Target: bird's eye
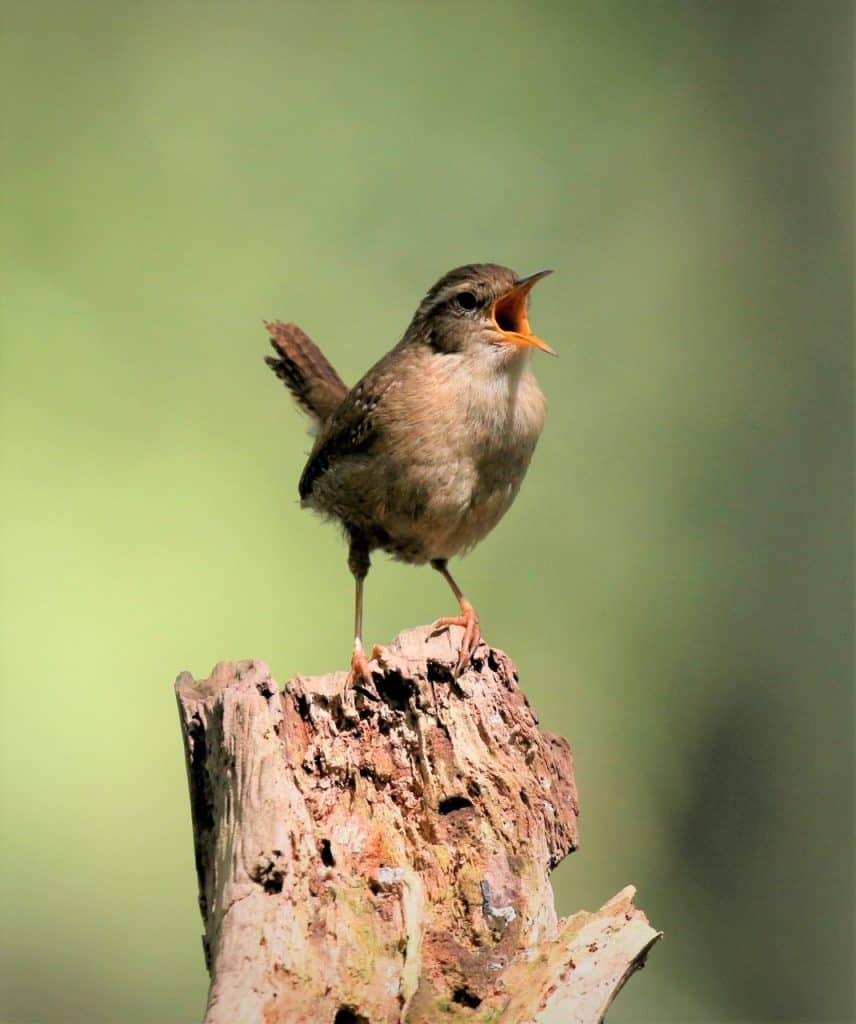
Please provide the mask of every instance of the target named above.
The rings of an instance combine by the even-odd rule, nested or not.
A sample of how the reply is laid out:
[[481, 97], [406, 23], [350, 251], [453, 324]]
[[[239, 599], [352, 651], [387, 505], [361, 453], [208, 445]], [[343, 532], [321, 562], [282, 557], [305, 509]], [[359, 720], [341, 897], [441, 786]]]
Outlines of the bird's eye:
[[465, 291], [456, 295], [456, 301], [459, 307], [468, 311], [473, 310], [477, 304], [476, 296], [471, 292]]

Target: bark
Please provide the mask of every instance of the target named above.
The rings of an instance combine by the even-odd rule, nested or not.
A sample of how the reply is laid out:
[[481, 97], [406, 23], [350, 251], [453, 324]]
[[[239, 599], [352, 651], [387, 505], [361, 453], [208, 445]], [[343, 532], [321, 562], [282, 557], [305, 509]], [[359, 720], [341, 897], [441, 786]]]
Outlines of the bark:
[[186, 751], [206, 960], [211, 978], [206, 1024], [374, 1024], [451, 1022], [595, 1022], [659, 936], [633, 904], [629, 886], [598, 911], [557, 920], [548, 873], [578, 845], [578, 807], [571, 752], [565, 739], [540, 730], [507, 655], [481, 645], [471, 671], [453, 679], [459, 630], [436, 635], [424, 628], [405, 632], [373, 662], [375, 689], [345, 688], [345, 674], [293, 679], [282, 694], [265, 664], [255, 661], [219, 664], [207, 681], [181, 674], [176, 685]]

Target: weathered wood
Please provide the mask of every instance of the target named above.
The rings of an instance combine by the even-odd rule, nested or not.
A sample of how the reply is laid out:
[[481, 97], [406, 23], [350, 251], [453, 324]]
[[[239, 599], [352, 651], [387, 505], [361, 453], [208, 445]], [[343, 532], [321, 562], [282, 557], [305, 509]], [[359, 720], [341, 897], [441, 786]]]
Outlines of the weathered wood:
[[176, 687], [186, 749], [206, 958], [212, 980], [205, 1024], [402, 1024], [431, 1024], [455, 1020], [509, 1024], [600, 1021], [615, 994], [658, 937], [626, 889], [599, 911], [557, 921], [548, 872], [578, 845], [578, 808], [571, 752], [565, 740], [540, 730], [506, 654], [481, 646], [472, 669], [456, 681], [452, 675], [459, 633], [404, 632], [373, 664], [376, 691], [344, 688], [345, 674], [291, 680], [282, 694], [263, 662], [223, 663], [203, 682], [182, 673]]

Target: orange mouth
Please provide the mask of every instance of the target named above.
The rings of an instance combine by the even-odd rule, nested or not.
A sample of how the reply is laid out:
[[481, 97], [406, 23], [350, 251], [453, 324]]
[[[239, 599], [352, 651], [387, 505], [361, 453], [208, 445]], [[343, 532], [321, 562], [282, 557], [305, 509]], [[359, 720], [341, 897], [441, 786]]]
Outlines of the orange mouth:
[[505, 342], [521, 346], [531, 346], [555, 356], [554, 350], [544, 341], [532, 333], [528, 320], [527, 310], [529, 293], [536, 283], [553, 271], [546, 270], [525, 277], [495, 302], [492, 311], [493, 319]]

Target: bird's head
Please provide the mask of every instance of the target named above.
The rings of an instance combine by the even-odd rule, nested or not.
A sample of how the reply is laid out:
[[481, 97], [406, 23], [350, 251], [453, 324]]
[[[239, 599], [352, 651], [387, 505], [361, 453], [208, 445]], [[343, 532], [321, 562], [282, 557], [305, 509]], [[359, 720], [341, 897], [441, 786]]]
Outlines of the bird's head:
[[542, 271], [521, 278], [509, 268], [493, 264], [469, 264], [455, 269], [443, 276], [428, 292], [419, 307], [405, 337], [405, 341], [424, 342], [441, 352], [464, 352], [480, 346], [502, 359], [519, 354], [533, 347], [554, 355], [552, 348], [531, 331], [528, 319], [528, 304], [529, 294], [534, 285], [552, 271]]

